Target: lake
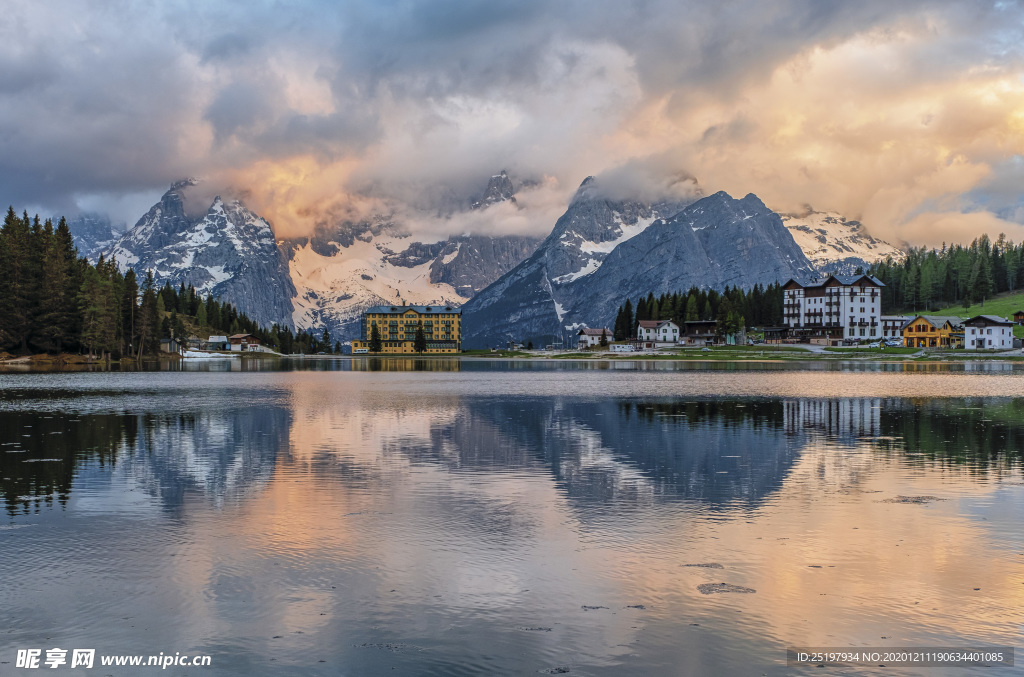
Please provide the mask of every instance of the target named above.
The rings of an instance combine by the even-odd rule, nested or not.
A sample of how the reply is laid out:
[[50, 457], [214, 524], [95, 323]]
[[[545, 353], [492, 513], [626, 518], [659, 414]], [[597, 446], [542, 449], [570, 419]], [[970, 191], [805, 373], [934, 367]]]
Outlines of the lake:
[[[616, 675], [969, 674], [964, 668], [787, 666], [787, 647], [1010, 647], [1022, 645], [1021, 610], [1024, 606], [1024, 364], [586, 362], [360, 358], [285, 362], [275, 367], [235, 360], [133, 372], [0, 373], [0, 674], [33, 674], [15, 669], [18, 650], [95, 648], [94, 669], [62, 667], [58, 674], [136, 675], [159, 669], [98, 665], [103, 655], [209, 655], [210, 666], [161, 669], [167, 675]], [[1010, 666], [992, 666], [983, 674], [1016, 674]]]

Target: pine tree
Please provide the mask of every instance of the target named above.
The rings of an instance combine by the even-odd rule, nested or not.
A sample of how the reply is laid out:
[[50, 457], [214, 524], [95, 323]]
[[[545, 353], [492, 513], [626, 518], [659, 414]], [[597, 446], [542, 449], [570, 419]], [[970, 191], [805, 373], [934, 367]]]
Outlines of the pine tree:
[[46, 248], [43, 254], [41, 270], [41, 293], [39, 299], [39, 308], [32, 340], [33, 346], [43, 351], [58, 352], [71, 346], [77, 342], [79, 329], [77, 325], [78, 313], [78, 292], [79, 288], [77, 252], [65, 220], [61, 218], [55, 231], [50, 221], [46, 221], [44, 242]]
[[7, 336], [6, 345], [27, 352], [32, 323], [38, 277], [32, 269], [35, 258], [33, 254], [33, 235], [30, 221], [26, 213], [23, 218], [18, 218], [12, 207], [8, 209], [0, 235], [5, 241], [6, 265], [3, 270], [3, 282], [0, 286], [0, 315], [3, 319], [3, 334]]
[[201, 327], [205, 327], [208, 321], [205, 303], [200, 302], [196, 304], [196, 313], [195, 315], [197, 324]]
[[426, 338], [422, 326], [418, 326], [414, 338], [414, 352], [421, 353], [425, 352], [427, 345]]
[[724, 296], [718, 305], [715, 334], [720, 338], [736, 333], [736, 316], [731, 302], [727, 296]]
[[602, 329], [602, 333], [600, 339], [599, 344], [602, 348], [606, 348], [609, 343], [607, 333], [605, 329]]
[[371, 330], [371, 335], [368, 346], [371, 353], [380, 353], [382, 350], [382, 343], [380, 331], [377, 325], [373, 324]]
[[157, 312], [157, 296], [152, 271], [148, 271], [142, 285], [142, 297], [138, 314], [137, 327], [139, 339], [136, 357], [140, 359], [143, 354], [155, 354], [159, 349], [159, 318]]
[[695, 294], [692, 294], [688, 296], [685, 314], [685, 321], [697, 321], [698, 319], [697, 298]]
[[138, 304], [139, 288], [134, 270], [128, 269], [124, 276], [121, 299], [122, 355], [129, 355], [134, 356], [138, 338], [137, 327]]

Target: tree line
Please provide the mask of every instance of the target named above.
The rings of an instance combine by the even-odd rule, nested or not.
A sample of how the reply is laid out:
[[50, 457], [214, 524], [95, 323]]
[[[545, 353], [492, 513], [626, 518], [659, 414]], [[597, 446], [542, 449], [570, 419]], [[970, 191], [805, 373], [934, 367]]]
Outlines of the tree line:
[[901, 262], [890, 257], [871, 266], [868, 272], [886, 285], [881, 291], [882, 312], [907, 311], [927, 311], [950, 305], [962, 305], [967, 308], [996, 294], [1024, 288], [1024, 243], [1016, 246], [1002, 235], [993, 243], [987, 235], [982, 235], [968, 246], [943, 244], [940, 249], [911, 248]]
[[150, 270], [140, 281], [132, 269], [122, 274], [114, 261], [101, 258], [94, 265], [80, 257], [65, 219], [41, 221], [38, 216], [19, 215], [10, 207], [0, 230], [0, 350], [25, 354], [79, 352], [109, 357], [138, 359], [158, 353], [160, 338], [186, 338], [188, 330], [225, 334], [250, 333], [281, 353], [341, 352], [341, 345], [332, 342], [326, 329], [317, 337], [311, 330], [295, 333], [276, 324], [267, 330], [231, 304], [199, 295], [192, 286], [157, 286]]
[[783, 317], [783, 292], [780, 284], [775, 283], [765, 286], [758, 284], [747, 290], [737, 287], [726, 286], [722, 292], [691, 287], [687, 292], [666, 293], [656, 297], [651, 292], [645, 297], [638, 298], [635, 304], [628, 298], [618, 309], [613, 328], [614, 340], [624, 340], [635, 337], [638, 322], [644, 320], [671, 320], [682, 328], [684, 321], [716, 321], [716, 332], [720, 335], [732, 334], [747, 326], [781, 326]]

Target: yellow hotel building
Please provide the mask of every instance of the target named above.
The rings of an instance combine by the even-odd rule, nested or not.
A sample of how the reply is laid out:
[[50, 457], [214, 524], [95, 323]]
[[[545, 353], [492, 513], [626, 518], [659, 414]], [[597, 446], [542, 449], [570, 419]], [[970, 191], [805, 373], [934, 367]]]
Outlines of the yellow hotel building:
[[915, 348], [964, 348], [964, 338], [963, 319], [953, 316], [930, 316], [921, 315], [905, 325], [903, 329], [904, 346]]
[[410, 354], [415, 352], [414, 343], [417, 329], [422, 327], [426, 340], [426, 354], [451, 354], [461, 352], [461, 309], [448, 306], [373, 306], [364, 313], [361, 322], [361, 339], [352, 341], [352, 354], [369, 354], [373, 327], [377, 327], [381, 341], [381, 354]]

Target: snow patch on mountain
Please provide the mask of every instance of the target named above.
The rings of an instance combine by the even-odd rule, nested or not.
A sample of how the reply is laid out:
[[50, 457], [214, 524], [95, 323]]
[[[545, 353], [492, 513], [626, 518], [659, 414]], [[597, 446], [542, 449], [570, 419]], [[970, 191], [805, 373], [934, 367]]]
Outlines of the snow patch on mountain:
[[901, 249], [885, 241], [872, 237], [860, 222], [847, 219], [838, 213], [810, 211], [801, 215], [789, 214], [780, 215], [785, 226], [816, 269], [823, 272], [852, 273], [857, 267], [864, 267], [890, 256], [897, 260], [902, 260], [905, 254]]
[[193, 286], [201, 295], [211, 294], [232, 303], [256, 321], [268, 326], [273, 323], [290, 324], [294, 290], [270, 225], [266, 220], [251, 211], [240, 201], [215, 198], [205, 212], [190, 216], [185, 210], [185, 193], [198, 181], [190, 179], [177, 183], [126, 233], [104, 252], [108, 258], [113, 257], [123, 272], [132, 267], [140, 277], [151, 270], [158, 285], [164, 284]]
[[633, 222], [624, 221], [620, 212], [614, 212], [611, 228], [611, 239], [596, 241], [589, 240], [573, 229], [562, 233], [558, 240], [565, 240], [563, 244], [566, 250], [576, 249], [579, 268], [575, 271], [554, 277], [553, 281], [558, 284], [565, 284], [594, 273], [599, 269], [605, 257], [621, 244], [644, 232], [660, 215], [653, 211], [649, 216], [636, 218]]
[[292, 319], [297, 328], [327, 327], [335, 334], [348, 339], [357, 338], [360, 315], [368, 307], [381, 304], [420, 305], [462, 304], [466, 300], [450, 284], [430, 282], [430, 270], [433, 258], [414, 265], [396, 265], [390, 262], [389, 252], [405, 252], [414, 244], [410, 236], [400, 236], [384, 232], [366, 239], [356, 238], [347, 246], [332, 241], [337, 253], [330, 255], [318, 253], [310, 242], [295, 245], [290, 257], [289, 270], [296, 289]]

